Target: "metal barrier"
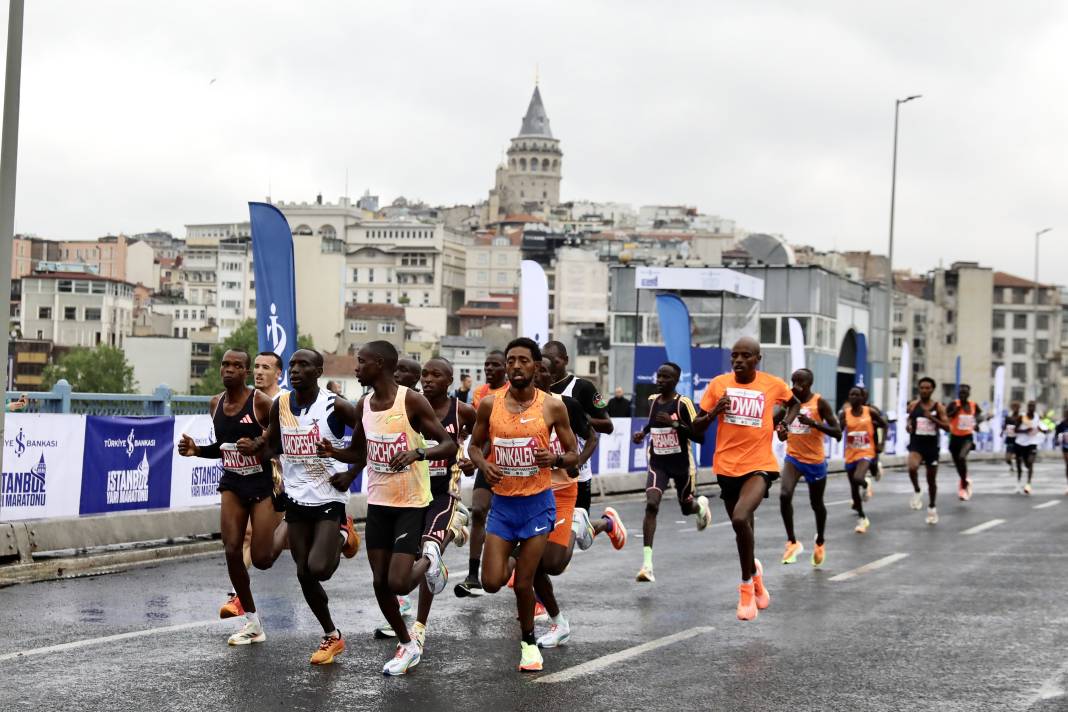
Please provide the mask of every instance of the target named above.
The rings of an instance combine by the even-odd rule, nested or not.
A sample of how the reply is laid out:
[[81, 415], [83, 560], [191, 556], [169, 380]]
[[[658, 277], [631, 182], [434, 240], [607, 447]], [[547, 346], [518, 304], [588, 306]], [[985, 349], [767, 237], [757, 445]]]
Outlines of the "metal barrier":
[[[28, 406], [21, 412], [115, 416], [151, 416], [192, 415], [206, 412], [211, 396], [176, 395], [167, 385], [159, 385], [152, 394], [126, 394], [74, 393], [68, 381], [60, 379], [50, 392], [27, 392]], [[17, 391], [6, 391], [5, 404], [18, 399], [22, 393]]]

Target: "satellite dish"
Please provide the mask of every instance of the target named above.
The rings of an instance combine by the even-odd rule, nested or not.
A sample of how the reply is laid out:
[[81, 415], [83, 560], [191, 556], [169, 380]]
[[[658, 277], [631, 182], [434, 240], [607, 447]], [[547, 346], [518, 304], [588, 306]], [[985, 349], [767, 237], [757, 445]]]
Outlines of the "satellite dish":
[[739, 244], [753, 259], [767, 265], [792, 265], [796, 263], [796, 259], [793, 250], [785, 241], [778, 237], [766, 234], [754, 233], [741, 240]]

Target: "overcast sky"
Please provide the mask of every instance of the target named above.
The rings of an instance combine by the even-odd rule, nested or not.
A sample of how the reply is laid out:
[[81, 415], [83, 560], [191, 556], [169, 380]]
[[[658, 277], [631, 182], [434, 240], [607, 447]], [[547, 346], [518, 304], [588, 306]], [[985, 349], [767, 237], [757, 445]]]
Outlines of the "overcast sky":
[[16, 230], [58, 239], [163, 228], [183, 236], [186, 223], [245, 220], [250, 199], [303, 200], [342, 195], [348, 170], [350, 196], [369, 189], [387, 203], [399, 194], [439, 205], [484, 200], [507, 140], [517, 132], [538, 72], [552, 128], [564, 150], [562, 198], [694, 205], [753, 230], [782, 233], [791, 241], [825, 248], [886, 250], [893, 101], [912, 93], [925, 97], [902, 107], [896, 263], [922, 270], [958, 259], [973, 259], [1027, 276], [1033, 271], [1033, 233], [1050, 225], [1056, 230], [1043, 238], [1042, 279], [1068, 283], [1068, 27], [1063, 2], [881, 2], [711, 2], [399, 2], [181, 2], [32, 0], [26, 12]]

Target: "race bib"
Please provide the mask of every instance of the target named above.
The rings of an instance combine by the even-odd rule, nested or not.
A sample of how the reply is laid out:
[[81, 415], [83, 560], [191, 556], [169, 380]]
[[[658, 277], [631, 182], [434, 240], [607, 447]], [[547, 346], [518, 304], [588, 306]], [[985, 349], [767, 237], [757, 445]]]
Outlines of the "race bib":
[[524, 438], [493, 438], [494, 461], [505, 476], [520, 477], [530, 477], [538, 474], [540, 468], [535, 462], [535, 450], [538, 442], [533, 438], [528, 437]]
[[852, 431], [847, 433], [847, 447], [853, 450], [864, 450], [871, 447], [871, 435], [869, 431]]
[[730, 401], [730, 406], [724, 418], [727, 423], [740, 426], [757, 428], [762, 427], [765, 405], [765, 394], [759, 391], [742, 388], [726, 388], [726, 394]]
[[[810, 426], [803, 424], [797, 418], [788, 425], [788, 433], [796, 435], [808, 435], [811, 431]], [[811, 416], [810, 412], [808, 408], [802, 407], [798, 415], [803, 415], [809, 417]]]
[[244, 476], [260, 473], [264, 470], [257, 456], [248, 456], [241, 453], [237, 448], [236, 444], [230, 443], [225, 443], [220, 445], [223, 470]]
[[677, 431], [669, 427], [663, 427], [659, 428], [650, 428], [652, 451], [654, 455], [667, 455], [678, 454], [682, 452], [681, 446]]
[[[429, 475], [432, 477], [442, 477], [448, 475], [448, 460], [436, 460], [429, 462]], [[438, 441], [432, 440], [426, 440], [425, 445], [427, 449], [433, 448], [439, 444]]]
[[281, 427], [281, 438], [284, 456], [289, 462], [294, 463], [308, 464], [318, 460], [317, 446], [321, 439], [320, 433], [317, 423], [310, 426]]
[[923, 436], [933, 436], [938, 434], [938, 429], [934, 421], [924, 417], [919, 417], [916, 421], [916, 434]]
[[974, 430], [976, 422], [974, 414], [968, 414], [960, 413], [958, 416], [957, 426], [959, 430], [968, 431]]
[[406, 432], [390, 433], [372, 433], [368, 432], [366, 437], [367, 455], [367, 469], [380, 474], [394, 472], [389, 464], [393, 457], [399, 453], [410, 450]]
[[1005, 431], [1004, 436], [1007, 438], [1016, 437], [1016, 426], [1013, 424], [1007, 424], [1005, 427]]

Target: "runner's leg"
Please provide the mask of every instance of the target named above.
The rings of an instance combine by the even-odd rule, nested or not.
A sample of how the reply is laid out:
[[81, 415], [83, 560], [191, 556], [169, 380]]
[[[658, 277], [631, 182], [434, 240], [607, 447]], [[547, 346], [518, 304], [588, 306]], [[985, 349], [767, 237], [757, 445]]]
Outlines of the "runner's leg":
[[782, 477], [780, 488], [780, 510], [786, 534], [790, 543], [797, 542], [794, 525], [792, 500], [799, 478], [799, 474], [791, 462], [783, 462]]
[[926, 467], [926, 473], [929, 498], [929, 507], [933, 509], [936, 505], [937, 487], [937, 482], [938, 464], [933, 465], [929, 464]]
[[759, 475], [750, 477], [743, 485], [736, 500], [723, 500], [735, 532], [743, 581], [751, 581], [755, 570], [754, 514], [764, 496], [767, 486], [765, 479]]
[[328, 604], [329, 599], [320, 582], [329, 579], [336, 568], [340, 557], [340, 543], [337, 533], [337, 519], [323, 519], [321, 520], [296, 520], [288, 522], [288, 528], [290, 548], [297, 570], [297, 576], [305, 599], [326, 634], [333, 633], [336, 629], [331, 617]]
[[865, 478], [869, 469], [869, 462], [862, 460], [857, 462], [851, 473], [848, 473], [851, 495], [853, 504], [852, 508], [857, 512], [857, 516], [861, 519], [865, 518], [863, 507], [863, 497], [862, 492], [866, 485]]
[[509, 562], [509, 557], [516, 543], [507, 541], [491, 533], [486, 533], [482, 559], [481, 574], [482, 586], [487, 593], [495, 593], [506, 584], [511, 573], [511, 566]]
[[469, 562], [468, 581], [478, 581], [483, 548], [486, 535], [486, 521], [491, 502], [492, 490], [481, 488], [474, 488], [472, 496]]
[[252, 564], [258, 569], [265, 570], [271, 568], [276, 558], [274, 554], [274, 538], [280, 515], [275, 510], [271, 500], [269, 497], [254, 504], [251, 509], [250, 518], [251, 532], [250, 551]]
[[[517, 610], [524, 642], [534, 643], [534, 618], [535, 596], [533, 584], [535, 573], [539, 566], [547, 540], [547, 533], [520, 542], [515, 567], [514, 589], [516, 597]], [[487, 537], [488, 544], [491, 537]]]
[[408, 643], [410, 639], [407, 627], [400, 612], [397, 597], [389, 583], [393, 553], [386, 549], [369, 549], [367, 551], [373, 579], [373, 587], [378, 605], [386, 620], [396, 634], [401, 643]]
[[251, 590], [249, 574], [244, 562], [243, 553], [244, 537], [250, 514], [250, 510], [234, 492], [225, 489], [221, 494], [220, 528], [229, 578], [245, 612], [255, 612], [256, 610]]
[[816, 545], [821, 545], [825, 544], [824, 535], [827, 516], [827, 511], [824, 500], [824, 496], [827, 480], [828, 479], [824, 478], [809, 484], [809, 496], [811, 506], [815, 515], [817, 533], [816, 540]]
[[921, 491], [918, 475], [920, 466], [923, 458], [919, 452], [912, 451], [908, 453], [908, 474], [915, 493], [919, 494]]

